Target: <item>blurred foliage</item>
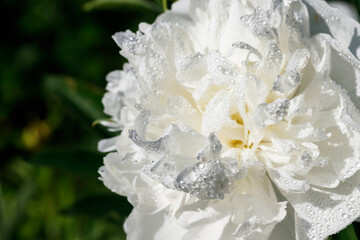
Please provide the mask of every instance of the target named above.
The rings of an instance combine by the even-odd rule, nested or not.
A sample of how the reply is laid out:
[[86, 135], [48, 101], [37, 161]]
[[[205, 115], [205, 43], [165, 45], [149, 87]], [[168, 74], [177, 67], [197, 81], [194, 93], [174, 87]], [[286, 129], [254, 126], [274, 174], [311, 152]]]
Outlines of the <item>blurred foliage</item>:
[[352, 5], [356, 7], [359, 17], [360, 15], [360, 0], [350, 0], [349, 3], [350, 1]]
[[[128, 29], [135, 31], [140, 21], [153, 22], [157, 15], [169, 7], [172, 1], [160, 0], [37, 0], [30, 1], [2, 0], [0, 6], [7, 13], [0, 15], [0, 24], [5, 33], [0, 40], [0, 148], [1, 153], [0, 170], [0, 240], [17, 239], [126, 239], [121, 225], [131, 210], [131, 206], [125, 198], [112, 193], [98, 180], [97, 170], [102, 164], [103, 154], [96, 152], [97, 141], [113, 136], [99, 125], [91, 126], [94, 120], [107, 117], [102, 113], [101, 98], [105, 90], [105, 76], [109, 71], [121, 68], [125, 60], [116, 53], [120, 50], [111, 39], [111, 34]], [[329, 239], [354, 239], [359, 232], [357, 227], [351, 226]]]
[[79, 0], [37, 0], [31, 1], [5, 0], [0, 2], [0, 7], [7, 12], [1, 15], [0, 24], [6, 33], [0, 40], [0, 149], [1, 153], [0, 170], [0, 239], [126, 239], [121, 225], [131, 210], [131, 206], [124, 198], [110, 192], [98, 179], [98, 169], [102, 164], [103, 154], [97, 152], [97, 140], [113, 136], [100, 126], [92, 127], [92, 121], [104, 117], [101, 99], [105, 89], [105, 76], [109, 71], [121, 68], [124, 61], [117, 53], [119, 49], [110, 37], [115, 33], [129, 28], [135, 32], [140, 21], [152, 22], [162, 10], [162, 1], [132, 0], [97, 0], [90, 2]]

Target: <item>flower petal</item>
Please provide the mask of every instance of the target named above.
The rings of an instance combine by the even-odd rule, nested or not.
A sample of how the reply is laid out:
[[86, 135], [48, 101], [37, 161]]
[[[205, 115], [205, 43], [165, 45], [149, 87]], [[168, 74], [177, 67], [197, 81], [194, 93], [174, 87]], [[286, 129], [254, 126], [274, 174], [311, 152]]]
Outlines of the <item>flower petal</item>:
[[110, 138], [107, 139], [104, 139], [98, 142], [98, 150], [101, 152], [108, 152], [116, 150], [116, 144], [115, 144], [118, 138], [118, 136]]
[[227, 228], [226, 227], [230, 220], [230, 216], [225, 216], [225, 217], [218, 219], [212, 221], [205, 224], [200, 225], [190, 228], [183, 238], [183, 240], [192, 239], [204, 239], [211, 240], [226, 239], [222, 237], [225, 233], [226, 235], [227, 233], [223, 231]]
[[127, 235], [127, 240], [142, 240], [146, 239], [159, 240], [169, 239], [170, 240], [182, 240], [186, 232], [181, 226], [176, 223], [176, 220], [168, 216], [166, 212], [164, 211], [151, 215], [145, 215], [134, 209], [127, 219], [124, 224], [124, 228]]
[[355, 20], [358, 21], [359, 18], [358, 13], [354, 4], [348, 2], [338, 1], [332, 1], [328, 4], [332, 7], [337, 8], [344, 14], [351, 17]]
[[342, 13], [339, 9], [331, 7], [324, 1], [314, 0], [304, 0], [304, 2], [307, 6], [309, 11], [310, 24], [311, 30], [311, 34], [314, 35], [320, 33], [325, 33], [329, 34], [336, 39], [344, 44], [344, 46], [350, 50], [353, 55], [360, 59], [360, 40], [359, 36], [360, 32], [360, 27], [359, 23], [349, 16]]
[[343, 229], [360, 215], [360, 190], [358, 184], [360, 180], [360, 174], [358, 171], [355, 175], [343, 182], [333, 189], [324, 189], [312, 187], [310, 190], [304, 193], [298, 194], [282, 192], [286, 198], [295, 209], [296, 234], [298, 239], [322, 239]]

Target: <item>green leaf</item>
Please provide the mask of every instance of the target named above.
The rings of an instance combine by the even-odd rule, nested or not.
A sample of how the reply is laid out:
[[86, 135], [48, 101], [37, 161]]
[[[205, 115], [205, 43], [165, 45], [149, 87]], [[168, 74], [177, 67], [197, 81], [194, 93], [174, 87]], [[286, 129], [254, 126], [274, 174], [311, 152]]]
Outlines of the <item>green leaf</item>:
[[351, 224], [346, 228], [341, 231], [335, 235], [331, 236], [333, 240], [356, 240], [358, 239], [355, 232], [353, 224]]
[[161, 10], [158, 5], [155, 4], [151, 2], [143, 0], [95, 0], [85, 3], [84, 8], [85, 11], [90, 11], [96, 9], [104, 9], [125, 8], [129, 8], [140, 9], [149, 10], [157, 13], [161, 12]]
[[353, 226], [356, 234], [359, 240], [360, 238], [360, 222], [358, 221], [356, 221], [352, 223]]
[[50, 149], [36, 154], [31, 157], [29, 161], [33, 164], [37, 165], [50, 167], [71, 172], [85, 176], [98, 177], [98, 168], [102, 165], [102, 161], [103, 155], [95, 151], [86, 150], [82, 149], [72, 149], [65, 146], [61, 148]]
[[101, 101], [104, 91], [104, 90], [94, 85], [84, 82], [75, 79], [71, 77], [59, 76], [50, 76], [45, 79], [45, 89], [49, 92], [56, 95], [57, 97], [75, 107], [76, 111], [80, 112], [89, 118], [91, 122], [97, 119], [104, 117], [102, 104]]
[[0, 231], [1, 229], [0, 234], [1, 239], [6, 239], [7, 237], [7, 232], [6, 232], [8, 228], [8, 223], [9, 219], [8, 218], [5, 214], [5, 205], [2, 190], [1, 181], [0, 183]]
[[15, 197], [12, 202], [6, 201], [7, 199], [5, 198], [0, 184], [0, 236], [2, 240], [12, 239], [12, 235], [16, 229], [17, 224], [21, 221], [24, 214], [25, 214], [26, 208], [29, 202], [29, 201], [35, 190], [35, 186], [34, 181], [30, 180], [23, 183], [17, 191]]
[[132, 210], [132, 205], [128, 202], [126, 198], [115, 194], [101, 194], [103, 195], [90, 196], [77, 201], [71, 206], [67, 208], [62, 210], [62, 213], [68, 215], [84, 215], [96, 218], [103, 217], [107, 215], [116, 214], [124, 218], [128, 216]]

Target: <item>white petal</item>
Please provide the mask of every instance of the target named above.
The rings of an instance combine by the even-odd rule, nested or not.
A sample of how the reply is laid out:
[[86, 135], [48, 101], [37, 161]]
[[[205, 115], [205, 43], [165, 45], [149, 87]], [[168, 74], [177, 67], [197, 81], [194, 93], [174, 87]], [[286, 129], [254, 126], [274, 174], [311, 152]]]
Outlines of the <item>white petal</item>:
[[127, 240], [142, 240], [146, 239], [159, 240], [169, 239], [170, 240], [182, 240], [184, 235], [185, 235], [186, 231], [177, 224], [175, 219], [169, 217], [165, 211], [160, 212], [156, 214], [150, 215], [144, 215], [134, 209], [127, 219], [124, 224], [124, 228], [127, 235]]
[[345, 15], [338, 9], [330, 7], [325, 1], [313, 0], [304, 0], [304, 2], [307, 6], [309, 11], [310, 22], [311, 30], [311, 34], [314, 35], [318, 33], [325, 33], [330, 34], [336, 39], [343, 43], [345, 47], [349, 49], [355, 56], [360, 59], [360, 52], [359, 48], [360, 44], [359, 36], [360, 32], [360, 27], [359, 23], [349, 16]]
[[283, 240], [296, 239], [295, 236], [295, 228], [294, 215], [294, 211], [293, 207], [289, 204], [287, 204], [286, 213], [287, 211], [286, 216], [283, 221], [277, 224], [276, 225], [270, 235], [269, 240]]
[[343, 43], [337, 41], [333, 39], [326, 35], [319, 35], [314, 37], [314, 41], [319, 41], [324, 42], [325, 46], [323, 51], [324, 53], [323, 58], [330, 62], [327, 68], [330, 72], [330, 78], [338, 84], [347, 91], [352, 101], [359, 110], [360, 108], [360, 62], [344, 47]]
[[[131, 166], [131, 162], [121, 162], [121, 156], [117, 153], [109, 153], [104, 159], [104, 165], [99, 171], [101, 178], [100, 178], [108, 188], [115, 192], [119, 194], [129, 196], [133, 191], [132, 186], [132, 182], [135, 177], [140, 171], [135, 166]], [[130, 168], [126, 171], [128, 172], [127, 176], [123, 174], [119, 165], [124, 165]]]
[[278, 202], [271, 184], [266, 176], [259, 181], [252, 178], [246, 178], [240, 181], [241, 186], [237, 186], [240, 192], [243, 185], [244, 189], [244, 193], [243, 196], [235, 194], [233, 202], [235, 211], [232, 215], [232, 222], [237, 225], [234, 235], [241, 239], [267, 239], [270, 235], [275, 225], [283, 220], [286, 215], [286, 202]]
[[269, 168], [268, 171], [270, 177], [279, 188], [284, 191], [292, 193], [303, 193], [307, 191], [310, 187], [308, 181], [306, 180], [297, 179], [290, 175], [292, 173], [286, 172], [288, 171], [273, 169]]
[[337, 1], [330, 1], [329, 4], [331, 6], [337, 8], [341, 11], [346, 15], [351, 17], [355, 20], [358, 21], [359, 16], [355, 6], [352, 4], [347, 2]]
[[178, 223], [185, 228], [189, 228], [198, 225], [203, 225], [205, 220], [211, 219], [215, 219], [219, 218], [220, 214], [221, 213], [217, 212], [212, 208], [208, 207], [209, 208], [205, 208], [205, 210], [198, 209], [197, 211], [185, 211], [179, 214], [178, 218], [177, 219]]
[[282, 192], [283, 194], [289, 201], [295, 210], [296, 234], [298, 239], [311, 239], [313, 238], [322, 239], [343, 229], [360, 215], [360, 193], [358, 183], [360, 180], [360, 173], [358, 172], [352, 177], [341, 183], [335, 189], [321, 189], [313, 187], [305, 193], [297, 194]]
[[104, 159], [104, 166], [99, 171], [102, 180], [107, 187], [118, 194], [127, 196], [130, 203], [139, 211], [146, 214], [150, 214], [158, 212], [165, 208], [178, 197], [181, 193], [164, 187], [162, 184], [156, 182], [144, 174], [139, 163], [135, 163], [132, 159], [133, 155], [129, 154], [122, 156], [117, 153], [109, 153]]
[[119, 137], [112, 137], [114, 138], [104, 139], [100, 141], [99, 140], [98, 146], [98, 150], [102, 152], [108, 152], [116, 150], [116, 144], [115, 144], [118, 138]]
[[121, 70], [116, 70], [109, 73], [106, 77], [106, 79], [108, 83], [106, 87], [106, 90], [116, 93], [122, 93], [126, 98], [130, 98], [135, 99], [137, 92], [138, 88], [135, 76], [134, 75], [133, 71], [130, 65], [126, 63], [123, 67], [124, 70], [120, 71]]
[[[329, 78], [337, 84], [331, 82], [323, 85], [323, 89], [327, 89], [326, 91], [331, 94], [331, 101], [324, 105], [326, 97], [326, 94], [323, 101], [316, 100], [314, 104], [325, 107], [325, 109], [332, 109], [333, 114], [329, 112], [329, 116], [333, 115], [328, 121], [334, 121], [337, 123], [330, 126], [325, 130], [332, 136], [327, 140], [318, 143], [321, 156], [328, 157], [330, 163], [333, 167], [340, 179], [350, 177], [353, 173], [359, 169], [360, 165], [359, 159], [360, 153], [360, 149], [359, 145], [360, 139], [360, 115], [359, 111], [360, 103], [360, 62], [350, 54], [347, 50], [342, 47], [340, 43], [330, 38], [326, 35], [319, 35], [314, 37], [314, 41], [321, 41], [323, 50], [323, 64], [318, 65], [322, 67], [324, 72], [329, 72]], [[321, 93], [313, 99], [319, 99], [323, 93]], [[317, 111], [323, 111], [319, 107]]]
[[190, 5], [190, 0], [185, 0], [181, 1], [178, 1], [174, 2], [171, 8], [171, 10], [177, 13], [184, 14], [188, 14]]
[[200, 131], [201, 127], [201, 116], [197, 109], [192, 106], [184, 97], [180, 96], [169, 96], [168, 101], [168, 109], [169, 114], [173, 115], [174, 117], [175, 118], [179, 120], [184, 124], [188, 125], [195, 130]]
[[113, 117], [115, 119], [120, 119], [121, 111], [122, 106], [123, 108], [123, 102], [120, 95], [117, 93], [116, 93], [109, 92], [105, 93], [102, 99], [102, 102], [104, 106], [104, 112], [109, 115]]
[[182, 239], [182, 240], [193, 239], [201, 239], [214, 240], [225, 239], [221, 237], [227, 233], [223, 231], [225, 230], [229, 222], [230, 216], [227, 216], [220, 219], [214, 220], [212, 222], [205, 224], [200, 225], [190, 228], [186, 234]]

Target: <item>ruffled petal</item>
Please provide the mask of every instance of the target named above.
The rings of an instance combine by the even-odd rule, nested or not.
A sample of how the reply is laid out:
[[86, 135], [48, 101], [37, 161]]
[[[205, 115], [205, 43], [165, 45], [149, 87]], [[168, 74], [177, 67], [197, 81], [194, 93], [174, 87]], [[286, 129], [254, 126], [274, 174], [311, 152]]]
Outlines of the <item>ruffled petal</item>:
[[315, 35], [319, 33], [323, 33], [330, 34], [334, 38], [343, 44], [344, 46], [350, 50], [353, 55], [360, 59], [360, 52], [359, 48], [360, 44], [359, 36], [360, 32], [360, 27], [359, 23], [349, 16], [342, 13], [339, 9], [331, 7], [324, 1], [314, 0], [304, 0], [304, 2], [308, 7], [311, 32], [312, 35]]
[[295, 213], [296, 233], [297, 239], [322, 239], [343, 229], [357, 218], [360, 214], [360, 193], [358, 183], [360, 180], [360, 173], [356, 173], [352, 177], [341, 183], [335, 188], [331, 189], [324, 189], [312, 187], [308, 192], [300, 194], [289, 193], [283, 192], [283, 193], [286, 198], [295, 209]]

